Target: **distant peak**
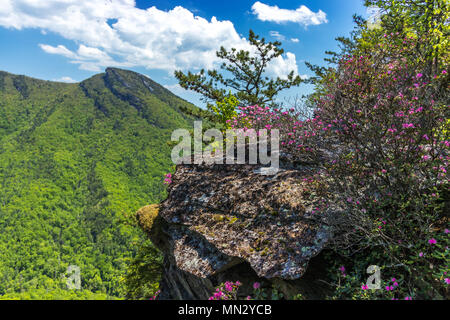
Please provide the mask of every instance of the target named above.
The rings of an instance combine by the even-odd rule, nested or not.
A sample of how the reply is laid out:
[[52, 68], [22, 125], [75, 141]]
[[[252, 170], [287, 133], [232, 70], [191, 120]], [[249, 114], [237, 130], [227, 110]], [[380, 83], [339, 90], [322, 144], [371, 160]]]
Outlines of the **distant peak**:
[[137, 76], [140, 77], [147, 77], [137, 72], [130, 70], [123, 69], [114, 67], [108, 67], [105, 69], [105, 73], [109, 74], [112, 73], [124, 73]]
[[104, 77], [105, 83], [109, 88], [113, 88], [118, 86], [124, 88], [132, 90], [140, 90], [148, 91], [152, 94], [159, 95], [163, 94], [167, 94], [174, 95], [171, 92], [158, 83], [147, 76], [134, 71], [128, 70], [113, 67], [109, 67], [105, 69], [105, 75]]
[[105, 70], [105, 72], [119, 71], [126, 72], [134, 72], [132, 71], [127, 70], [114, 67], [107, 67]]

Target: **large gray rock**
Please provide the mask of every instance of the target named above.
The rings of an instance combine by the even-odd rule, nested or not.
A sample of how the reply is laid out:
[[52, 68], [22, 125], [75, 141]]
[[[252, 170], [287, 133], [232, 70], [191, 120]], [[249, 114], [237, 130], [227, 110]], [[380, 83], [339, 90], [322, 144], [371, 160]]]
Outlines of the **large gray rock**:
[[[172, 179], [167, 200], [161, 203], [158, 217], [151, 227], [146, 227], [153, 241], [164, 253], [165, 263], [160, 299], [208, 299], [216, 285], [222, 282], [240, 280], [244, 285], [239, 294], [245, 296], [251, 292], [251, 283], [258, 281], [269, 287], [274, 285], [287, 297], [300, 293], [307, 298], [322, 298], [325, 289], [319, 280], [322, 276], [320, 262], [315, 264], [314, 270], [307, 271], [310, 260], [318, 255], [331, 237], [331, 231], [324, 219], [331, 209], [322, 207], [321, 201], [326, 194], [326, 186], [317, 166], [282, 161], [281, 170], [274, 176], [261, 175], [261, 165], [179, 165]], [[142, 213], [137, 215], [142, 226], [146, 216]]]

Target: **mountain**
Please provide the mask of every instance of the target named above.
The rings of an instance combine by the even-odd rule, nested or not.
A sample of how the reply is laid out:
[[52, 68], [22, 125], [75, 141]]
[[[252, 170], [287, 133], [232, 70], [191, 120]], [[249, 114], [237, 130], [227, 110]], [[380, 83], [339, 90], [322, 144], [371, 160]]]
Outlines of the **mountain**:
[[[147, 77], [133, 72], [109, 67], [104, 73], [96, 75], [80, 83], [72, 84], [44, 81], [0, 71], [0, 298], [112, 298], [125, 296], [124, 279], [128, 264], [139, 251], [139, 245], [145, 237], [130, 217], [142, 206], [161, 201], [166, 192], [162, 180], [172, 166], [168, 142], [173, 129], [191, 126], [192, 120], [180, 108], [195, 109], [193, 105], [175, 95]], [[69, 265], [77, 265], [81, 271], [81, 291], [67, 290], [64, 278]]]

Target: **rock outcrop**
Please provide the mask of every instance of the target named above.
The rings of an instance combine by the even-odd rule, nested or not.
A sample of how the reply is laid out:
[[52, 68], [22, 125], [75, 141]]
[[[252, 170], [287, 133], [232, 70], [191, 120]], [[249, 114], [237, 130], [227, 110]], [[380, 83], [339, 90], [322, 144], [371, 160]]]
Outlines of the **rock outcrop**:
[[319, 167], [310, 164], [292, 163], [286, 159], [281, 159], [281, 167], [277, 175], [261, 175], [261, 165], [226, 165], [210, 164], [178, 166], [168, 190], [168, 198], [160, 204], [158, 217], [154, 207], [142, 208], [137, 215], [141, 227], [148, 232], [154, 244], [162, 250], [165, 260], [160, 299], [207, 299], [216, 286], [222, 282], [238, 280], [244, 284], [239, 293], [244, 297], [251, 293], [251, 283], [258, 281], [268, 288], [275, 287], [288, 298], [300, 293], [306, 298], [317, 299], [322, 297], [327, 288], [320, 280], [322, 273], [321, 257], [317, 257], [332, 236], [331, 231], [321, 216], [321, 200], [326, 193], [325, 186], [317, 177], [320, 173]]

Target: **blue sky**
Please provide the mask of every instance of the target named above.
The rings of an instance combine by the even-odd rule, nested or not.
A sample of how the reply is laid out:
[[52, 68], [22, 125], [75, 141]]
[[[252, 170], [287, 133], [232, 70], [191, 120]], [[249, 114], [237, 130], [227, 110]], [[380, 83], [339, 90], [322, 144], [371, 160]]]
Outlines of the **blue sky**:
[[[81, 81], [104, 70], [105, 66], [115, 66], [143, 73], [184, 98], [198, 104], [198, 97], [179, 88], [173, 74], [175, 69], [192, 70], [217, 66], [214, 53], [221, 45], [246, 48], [249, 28], [269, 40], [280, 39], [287, 54], [271, 66], [269, 74], [282, 76], [293, 69], [303, 76], [310, 74], [303, 61], [322, 64], [325, 51], [336, 49], [335, 37], [348, 34], [353, 29], [352, 14], [367, 15], [362, 0], [262, 0], [258, 1], [164, 0], [153, 1], [147, 0], [134, 1], [130, 0], [4, 0], [0, 9], [0, 70], [48, 80], [71, 81]], [[307, 93], [310, 88], [303, 86], [296, 89], [291, 89], [284, 96]]]

